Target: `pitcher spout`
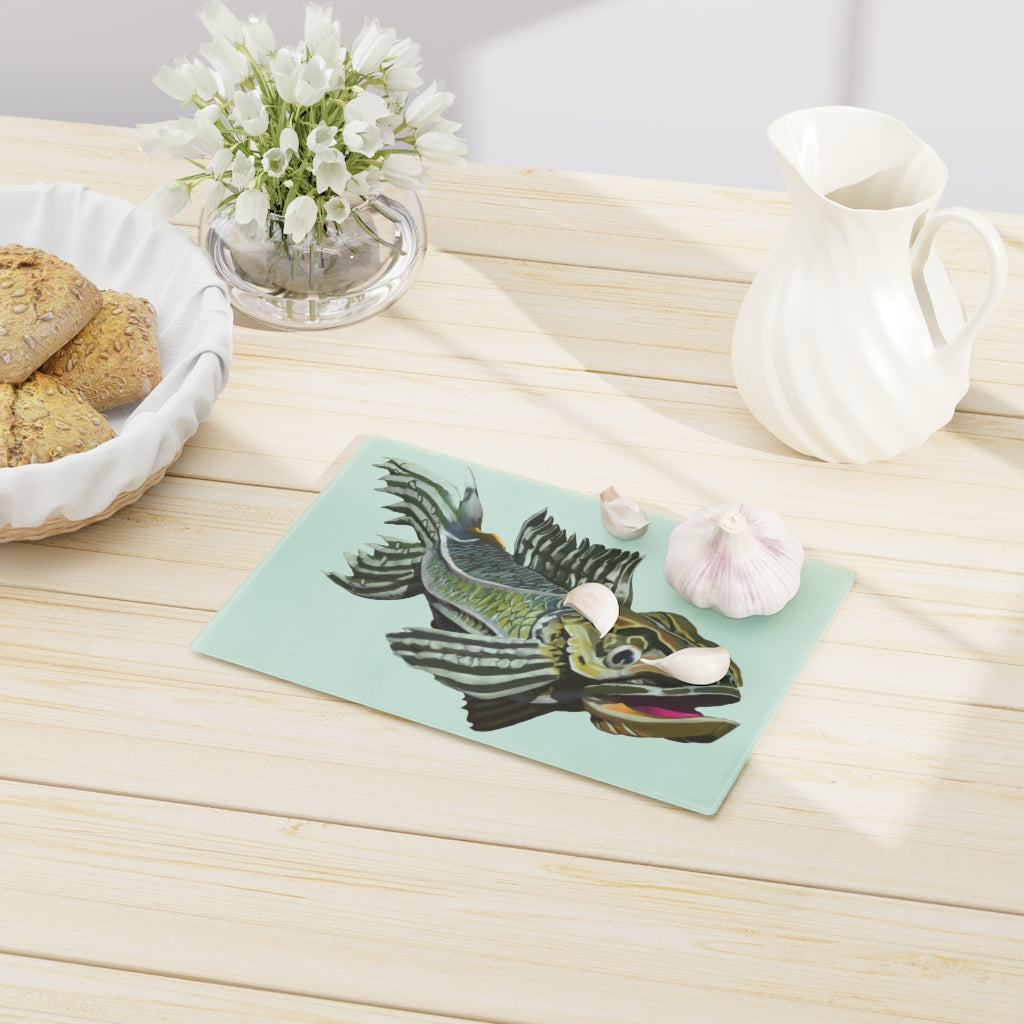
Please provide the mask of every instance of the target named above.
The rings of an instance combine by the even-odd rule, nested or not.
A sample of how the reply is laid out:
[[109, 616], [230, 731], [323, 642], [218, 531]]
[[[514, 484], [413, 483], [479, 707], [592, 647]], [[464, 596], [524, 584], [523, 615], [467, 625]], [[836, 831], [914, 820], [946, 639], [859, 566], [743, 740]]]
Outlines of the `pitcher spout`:
[[804, 190], [840, 208], [861, 211], [925, 210], [935, 207], [948, 177], [947, 168], [935, 151], [894, 117], [866, 109], [846, 106], [828, 106], [793, 112], [773, 121], [767, 133], [792, 195]]

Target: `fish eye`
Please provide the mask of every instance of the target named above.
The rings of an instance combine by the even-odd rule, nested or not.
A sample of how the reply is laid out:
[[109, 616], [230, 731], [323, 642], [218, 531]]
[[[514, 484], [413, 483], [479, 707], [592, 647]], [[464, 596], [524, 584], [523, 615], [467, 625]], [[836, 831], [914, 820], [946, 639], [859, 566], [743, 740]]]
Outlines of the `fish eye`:
[[643, 650], [631, 644], [624, 644], [616, 647], [609, 651], [605, 656], [605, 663], [610, 666], [619, 667], [631, 665], [637, 662], [640, 658]]

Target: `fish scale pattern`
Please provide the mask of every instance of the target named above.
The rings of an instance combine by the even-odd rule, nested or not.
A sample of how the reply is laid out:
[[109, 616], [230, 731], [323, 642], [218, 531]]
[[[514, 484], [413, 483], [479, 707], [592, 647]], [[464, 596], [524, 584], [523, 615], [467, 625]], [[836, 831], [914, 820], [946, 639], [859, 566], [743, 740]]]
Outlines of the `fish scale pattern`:
[[[430, 594], [435, 595], [447, 605], [453, 606], [474, 619], [480, 625], [477, 631], [512, 637], [528, 637], [535, 622], [544, 614], [562, 605], [564, 594], [549, 585], [546, 591], [524, 589], [499, 582], [493, 582], [450, 570], [451, 566], [440, 551], [430, 551], [424, 559], [422, 570], [425, 587]], [[511, 564], [511, 556], [506, 552], [496, 552], [504, 555], [505, 560]]]

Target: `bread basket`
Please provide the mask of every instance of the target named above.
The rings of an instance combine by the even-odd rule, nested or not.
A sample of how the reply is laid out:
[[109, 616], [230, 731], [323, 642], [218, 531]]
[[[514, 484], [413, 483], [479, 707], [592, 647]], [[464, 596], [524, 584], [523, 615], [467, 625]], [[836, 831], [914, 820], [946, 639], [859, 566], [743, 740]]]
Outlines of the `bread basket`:
[[117, 436], [93, 449], [44, 464], [0, 468], [0, 541], [32, 540], [74, 530], [113, 514], [158, 482], [209, 413], [226, 380], [231, 357], [232, 315], [227, 293], [204, 252], [175, 226], [155, 221], [148, 213], [125, 201], [75, 184], [0, 187], [0, 245], [14, 242], [46, 250], [73, 264], [98, 286], [147, 298], [156, 308], [163, 381], [142, 401], [106, 413]]

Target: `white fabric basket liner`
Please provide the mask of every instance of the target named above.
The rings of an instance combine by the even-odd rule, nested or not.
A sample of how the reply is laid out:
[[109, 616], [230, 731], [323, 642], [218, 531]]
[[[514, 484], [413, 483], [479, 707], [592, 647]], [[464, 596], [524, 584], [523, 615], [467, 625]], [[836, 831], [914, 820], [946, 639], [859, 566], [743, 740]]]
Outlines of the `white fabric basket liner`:
[[12, 243], [43, 249], [71, 263], [100, 289], [113, 289], [148, 299], [156, 309], [163, 380], [143, 401], [106, 412], [117, 437], [91, 450], [44, 464], [0, 468], [0, 526], [32, 528], [59, 514], [74, 522], [100, 515], [120, 494], [138, 489], [151, 476], [168, 465], [210, 412], [227, 379], [232, 345], [232, 314], [226, 290], [205, 253], [181, 231], [125, 201], [75, 184], [0, 187], [0, 245]]

